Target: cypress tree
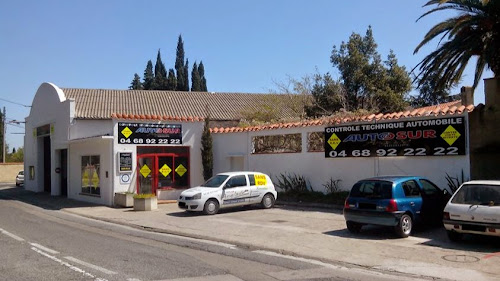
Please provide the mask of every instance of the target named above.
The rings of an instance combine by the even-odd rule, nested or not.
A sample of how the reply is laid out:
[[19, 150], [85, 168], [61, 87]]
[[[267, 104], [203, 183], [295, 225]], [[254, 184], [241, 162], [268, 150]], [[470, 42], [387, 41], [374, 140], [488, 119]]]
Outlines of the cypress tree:
[[174, 69], [169, 69], [169, 71], [167, 81], [167, 85], [166, 90], [171, 90], [175, 91], [177, 86], [177, 80], [176, 78]]
[[202, 61], [200, 61], [200, 63], [198, 67], [198, 71], [200, 79], [200, 83], [201, 91], [205, 92], [209, 91], [207, 90], [206, 79], [204, 73], [204, 66]]
[[140, 80], [140, 77], [136, 72], [130, 86], [129, 87], [130, 90], [142, 90], [143, 88], [142, 84]]
[[201, 91], [201, 82], [197, 64], [196, 61], [193, 65], [193, 68], [191, 74], [191, 80], [192, 82], [191, 91]]
[[164, 90], [168, 87], [166, 87], [167, 83], [167, 74], [165, 66], [162, 61], [161, 57], [160, 50], [158, 50], [157, 59], [156, 61], [154, 73], [155, 75], [154, 79], [155, 83], [155, 90]]
[[188, 67], [189, 69], [188, 63], [189, 65], [189, 60], [187, 59], [186, 58], [186, 62], [184, 66], [184, 70], [183, 75], [184, 73], [184, 91], [189, 91], [189, 72]]
[[176, 90], [181, 91], [185, 91], [186, 87], [186, 84], [189, 88], [189, 85], [186, 80], [185, 78], [186, 76], [184, 72], [185, 71], [184, 62], [184, 56], [185, 56], [182, 38], [179, 34], [177, 47], [176, 51], [176, 55], [175, 68], [177, 76], [177, 85]]
[[146, 90], [152, 90], [154, 81], [154, 77], [152, 61], [150, 59], [147, 63], [147, 64], [146, 68], [144, 72], [144, 76], [143, 89]]
[[212, 138], [209, 126], [210, 118], [208, 115], [205, 119], [204, 129], [201, 138], [201, 142], [202, 148], [201, 148], [203, 171], [203, 176], [205, 180], [207, 180], [212, 177], [213, 173], [213, 159], [212, 142]]

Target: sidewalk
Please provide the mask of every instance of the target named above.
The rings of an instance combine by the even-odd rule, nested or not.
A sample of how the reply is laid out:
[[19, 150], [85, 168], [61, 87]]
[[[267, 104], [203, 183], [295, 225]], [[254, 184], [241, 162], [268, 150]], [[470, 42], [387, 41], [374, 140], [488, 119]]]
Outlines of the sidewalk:
[[[266, 210], [255, 207], [247, 207], [225, 210], [214, 216], [206, 216], [199, 213], [189, 213], [179, 209], [176, 204], [160, 204], [158, 210], [147, 212], [136, 212], [131, 208], [113, 208], [94, 205], [59, 197], [53, 197], [43, 193], [33, 193], [20, 188], [0, 188], [0, 200], [4, 197], [10, 197], [48, 209], [59, 210], [95, 219], [148, 230], [216, 241], [233, 244], [241, 248], [253, 250], [264, 250], [340, 264], [350, 267], [357, 266], [379, 270], [394, 271], [421, 276], [458, 280], [499, 280], [500, 270], [498, 263], [500, 257], [484, 258], [487, 254], [500, 251], [499, 245], [480, 245], [472, 250], [470, 244], [454, 246], [448, 243], [443, 230], [439, 229], [420, 233], [406, 239], [396, 239], [392, 233], [385, 233], [379, 229], [368, 228], [359, 235], [352, 235], [345, 228], [345, 223], [340, 210], [328, 209], [301, 209], [296, 207], [282, 206]], [[471, 257], [472, 262], [468, 263], [455, 261], [455, 256]]]

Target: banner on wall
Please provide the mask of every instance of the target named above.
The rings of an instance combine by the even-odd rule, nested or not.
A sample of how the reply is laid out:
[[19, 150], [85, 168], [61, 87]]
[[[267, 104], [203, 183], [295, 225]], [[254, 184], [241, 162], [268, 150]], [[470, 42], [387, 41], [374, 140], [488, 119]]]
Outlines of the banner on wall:
[[450, 117], [446, 118], [426, 119], [406, 121], [384, 122], [368, 124], [349, 125], [329, 127], [325, 128], [325, 158], [331, 158], [354, 157], [383, 157], [406, 156], [442, 156], [465, 155], [466, 151], [466, 129], [464, 117]]
[[167, 144], [182, 144], [182, 124], [158, 124], [136, 123], [118, 123], [118, 144], [142, 144], [146, 145]]

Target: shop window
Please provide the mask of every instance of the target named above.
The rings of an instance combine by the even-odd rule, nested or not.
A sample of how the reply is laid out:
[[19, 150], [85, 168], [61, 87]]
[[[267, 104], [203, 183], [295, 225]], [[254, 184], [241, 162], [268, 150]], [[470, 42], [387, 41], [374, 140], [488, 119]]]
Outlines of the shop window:
[[254, 154], [277, 153], [300, 153], [302, 150], [302, 143], [301, 134], [300, 133], [296, 134], [275, 135], [263, 136], [257, 136], [252, 138], [252, 143], [253, 147], [252, 152]]
[[81, 193], [84, 194], [96, 195], [100, 195], [100, 156], [82, 156], [81, 167]]
[[324, 136], [324, 132], [312, 132], [308, 133], [308, 140], [307, 138], [308, 144], [308, 152], [323, 152], [325, 151], [324, 146], [325, 141]]

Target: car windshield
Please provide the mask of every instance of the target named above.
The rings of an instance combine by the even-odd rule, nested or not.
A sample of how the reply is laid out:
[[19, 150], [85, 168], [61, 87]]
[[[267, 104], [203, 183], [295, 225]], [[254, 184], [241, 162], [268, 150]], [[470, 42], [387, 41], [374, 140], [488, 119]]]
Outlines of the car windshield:
[[500, 185], [472, 184], [466, 184], [459, 190], [453, 198], [451, 202], [458, 204], [477, 205], [496, 206], [500, 206]]
[[24, 175], [24, 171], [20, 171], [19, 174], [20, 175]]
[[374, 198], [379, 199], [392, 199], [392, 183], [387, 181], [360, 181], [354, 185], [350, 193], [350, 197]]
[[200, 186], [205, 187], [220, 187], [223, 182], [230, 176], [227, 175], [216, 175], [208, 180], [203, 184]]

